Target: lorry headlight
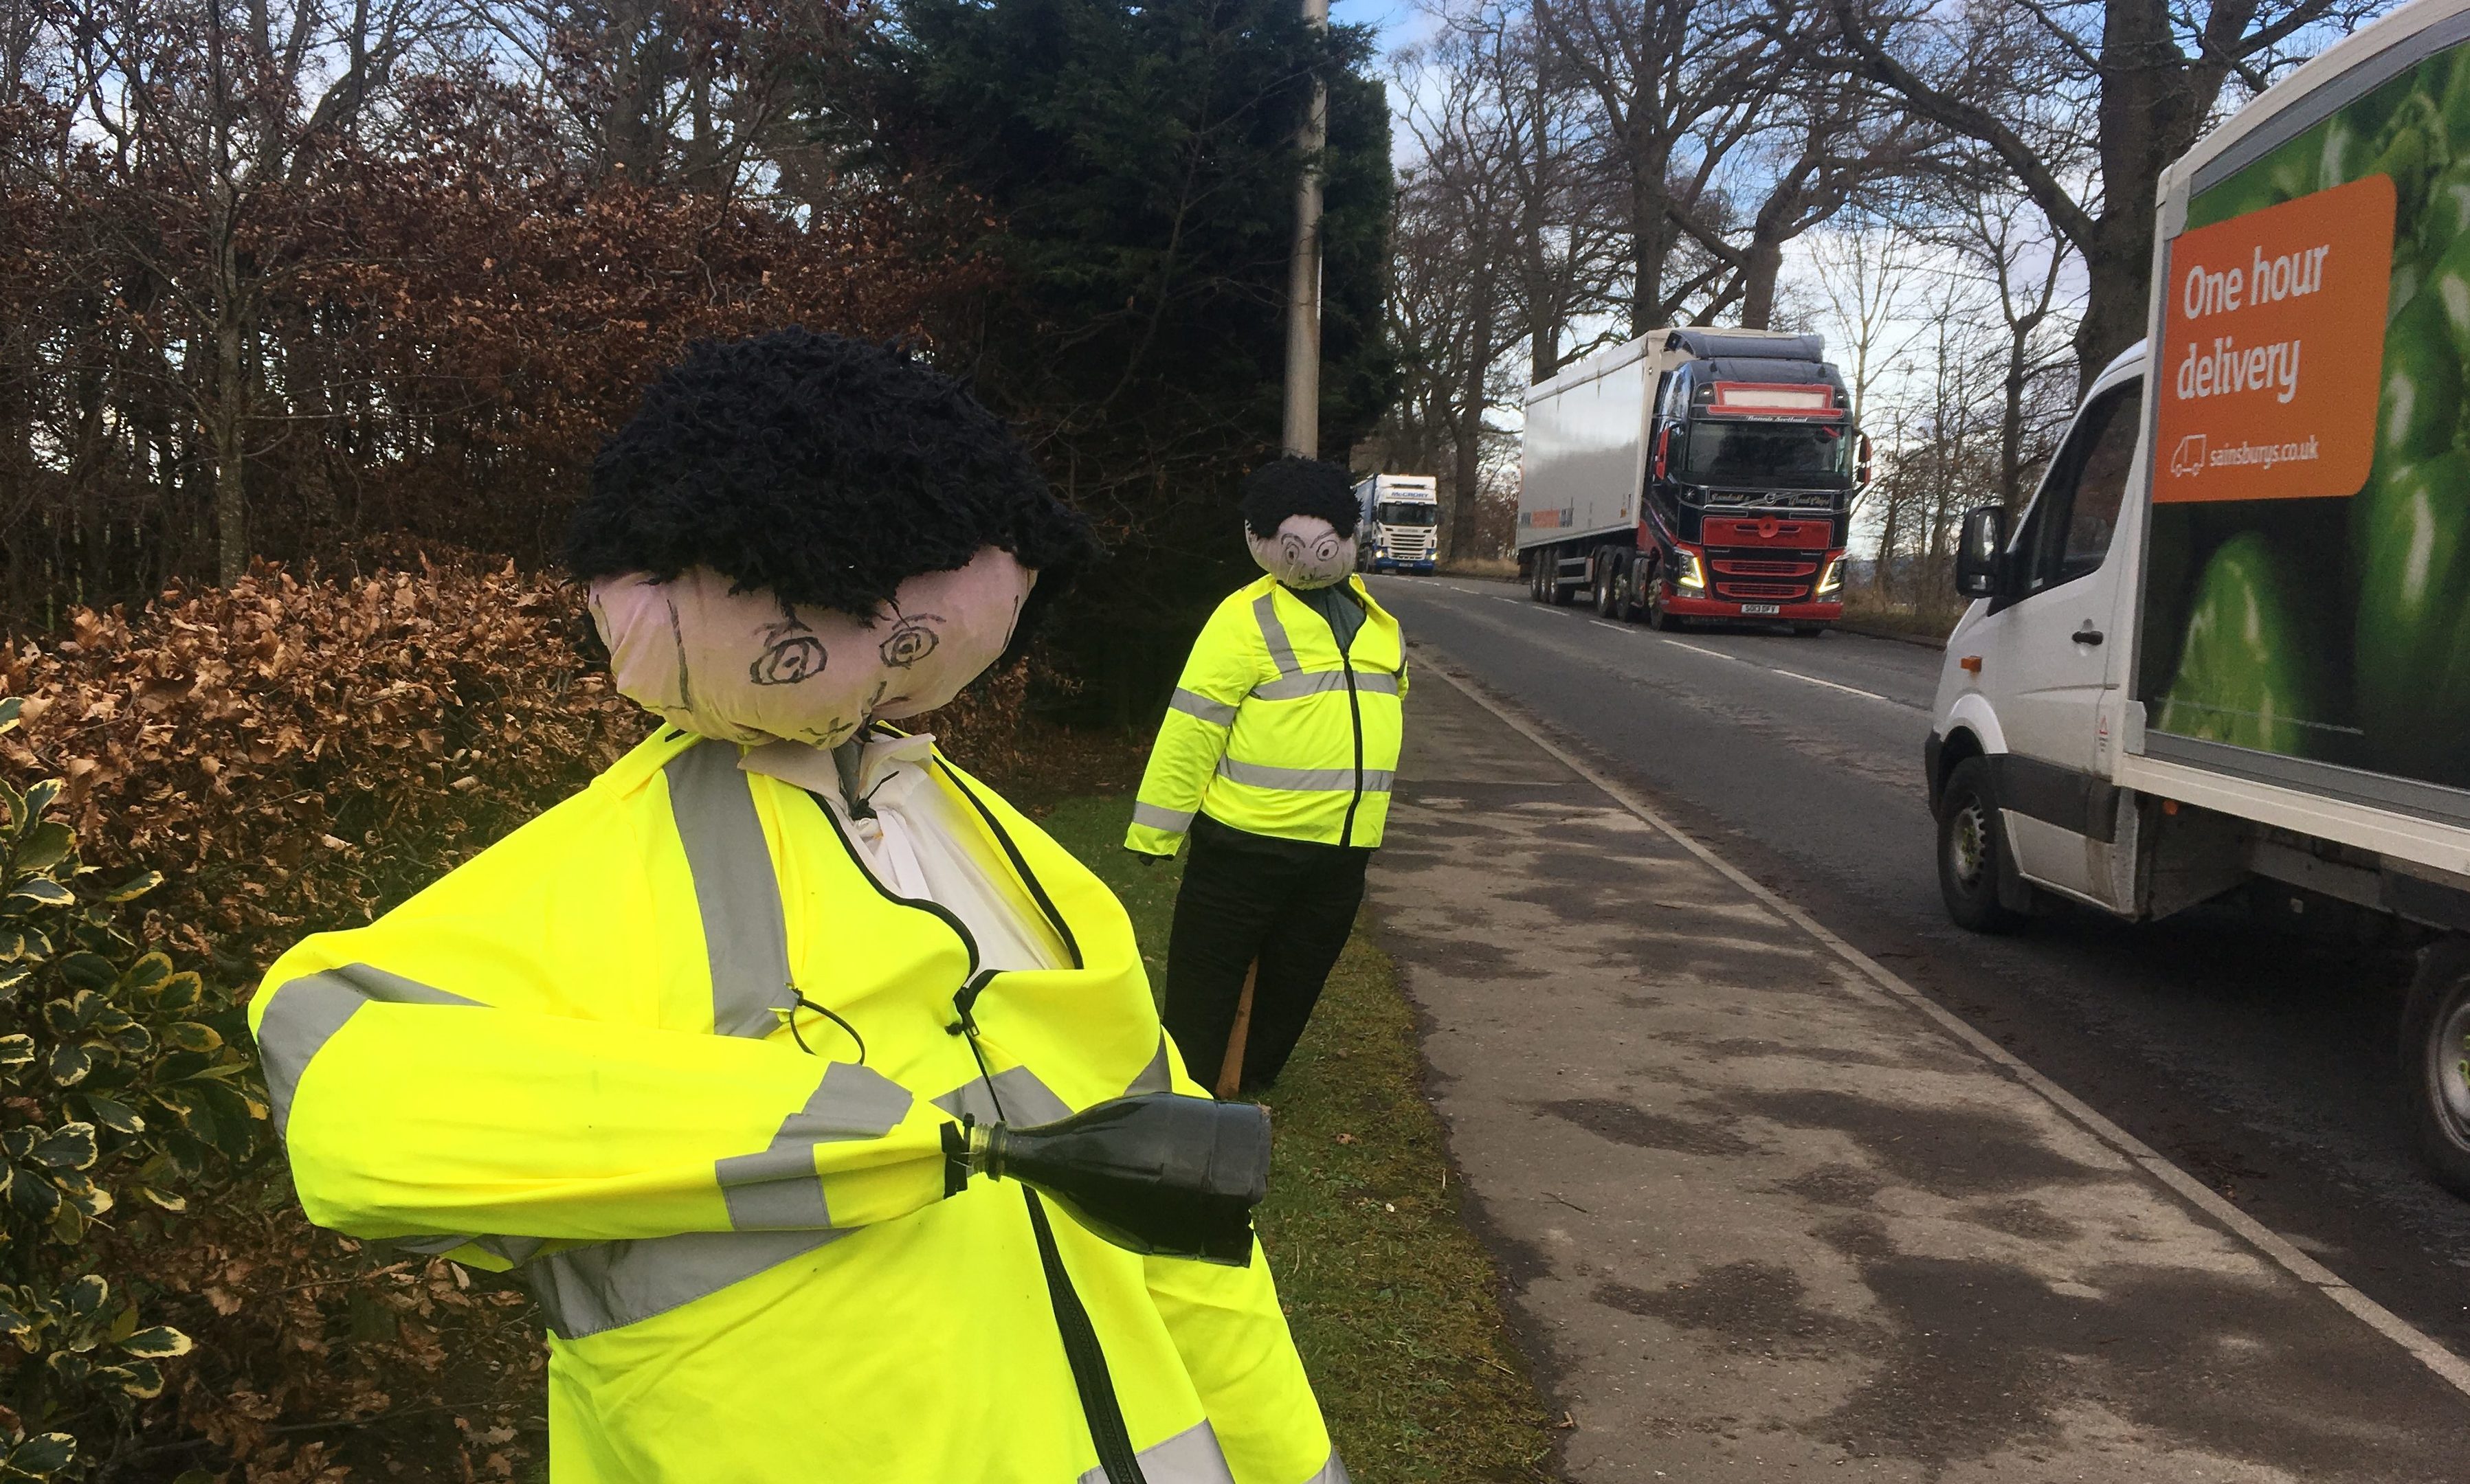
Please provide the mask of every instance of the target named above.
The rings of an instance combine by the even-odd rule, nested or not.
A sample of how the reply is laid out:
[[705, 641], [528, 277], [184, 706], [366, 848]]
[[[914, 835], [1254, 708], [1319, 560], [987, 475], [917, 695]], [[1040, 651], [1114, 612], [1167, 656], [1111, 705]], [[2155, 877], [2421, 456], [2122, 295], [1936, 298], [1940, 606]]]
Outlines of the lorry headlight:
[[1822, 597], [1841, 589], [1844, 559], [1839, 556], [1829, 562], [1815, 590], [1815, 594]]
[[1676, 552], [1674, 581], [1677, 588], [1702, 591], [1707, 587], [1698, 556], [1693, 552], [1684, 549]]

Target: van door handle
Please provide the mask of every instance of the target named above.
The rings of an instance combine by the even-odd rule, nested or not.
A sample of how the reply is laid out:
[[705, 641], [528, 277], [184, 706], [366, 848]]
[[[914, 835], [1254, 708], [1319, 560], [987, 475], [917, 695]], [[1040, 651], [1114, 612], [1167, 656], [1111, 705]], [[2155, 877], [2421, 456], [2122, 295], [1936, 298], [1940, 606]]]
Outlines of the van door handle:
[[2071, 636], [2074, 642], [2090, 646], [2097, 646], [2104, 642], [2105, 634], [2086, 623]]

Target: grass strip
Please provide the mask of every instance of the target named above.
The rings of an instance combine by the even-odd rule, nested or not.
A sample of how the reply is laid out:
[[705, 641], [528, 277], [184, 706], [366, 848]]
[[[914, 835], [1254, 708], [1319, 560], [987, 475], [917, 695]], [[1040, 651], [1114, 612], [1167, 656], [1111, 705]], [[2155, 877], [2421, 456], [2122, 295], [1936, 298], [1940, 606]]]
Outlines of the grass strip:
[[[1412, 1013], [1367, 921], [1360, 921], [1295, 1055], [1268, 1101], [1273, 1115], [1273, 1175], [1259, 1225], [1293, 1332], [1342, 1456], [1361, 1484], [1424, 1481], [1520, 1481], [1550, 1478], [1551, 1426], [1501, 1310], [1502, 1283], [1488, 1254], [1464, 1224], [1437, 1118], [1422, 1095]], [[1042, 826], [1112, 886], [1130, 914], [1153, 985], [1163, 986], [1165, 948], [1181, 863], [1146, 866], [1119, 846], [1132, 800], [1127, 796], [1080, 796], [1033, 810]]]

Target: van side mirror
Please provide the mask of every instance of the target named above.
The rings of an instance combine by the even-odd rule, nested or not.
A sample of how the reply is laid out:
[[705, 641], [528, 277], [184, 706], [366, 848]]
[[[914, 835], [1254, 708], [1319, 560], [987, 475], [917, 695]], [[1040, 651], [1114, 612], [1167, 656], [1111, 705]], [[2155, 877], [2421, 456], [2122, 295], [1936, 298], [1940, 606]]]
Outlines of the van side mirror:
[[1956, 556], [1955, 585], [1959, 594], [1972, 598], [1996, 596], [1999, 592], [2008, 537], [2008, 514], [2002, 506], [1988, 506], [1972, 509], [1964, 515]]

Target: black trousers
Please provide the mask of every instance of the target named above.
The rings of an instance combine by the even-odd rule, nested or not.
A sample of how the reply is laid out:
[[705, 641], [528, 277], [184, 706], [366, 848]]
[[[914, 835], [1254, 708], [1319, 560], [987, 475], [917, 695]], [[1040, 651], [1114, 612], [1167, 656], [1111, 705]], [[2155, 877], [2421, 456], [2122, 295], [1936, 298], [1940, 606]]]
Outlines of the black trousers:
[[1302, 1034], [1323, 986], [1350, 933], [1363, 893], [1370, 849], [1316, 845], [1247, 834], [1202, 816], [1196, 819], [1170, 938], [1163, 1020], [1195, 1080], [1213, 1089], [1219, 1078], [1247, 968], [1258, 961], [1241, 1085], [1247, 1093], [1274, 1082]]

